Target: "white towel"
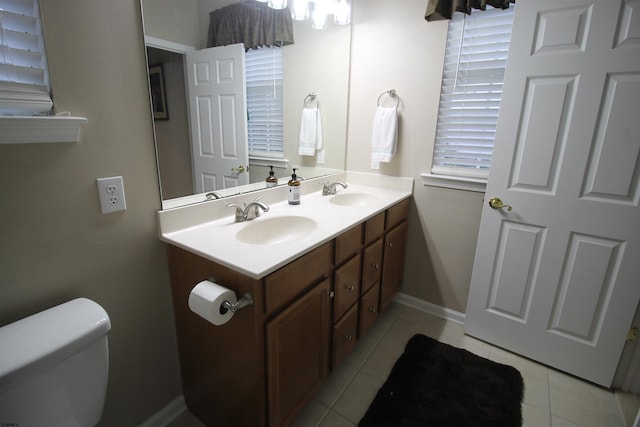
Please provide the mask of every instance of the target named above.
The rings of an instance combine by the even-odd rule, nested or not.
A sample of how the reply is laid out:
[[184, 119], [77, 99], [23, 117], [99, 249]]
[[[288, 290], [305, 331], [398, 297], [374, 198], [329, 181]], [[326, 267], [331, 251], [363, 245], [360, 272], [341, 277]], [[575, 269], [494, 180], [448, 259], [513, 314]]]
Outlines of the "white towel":
[[316, 151], [323, 151], [322, 121], [319, 109], [317, 108], [303, 108], [301, 119], [299, 142], [299, 155], [312, 156], [316, 155]]
[[397, 113], [397, 107], [386, 107], [378, 106], [375, 115], [373, 126], [372, 142], [371, 169], [379, 169], [381, 162], [390, 162], [395, 157], [397, 141], [397, 126], [398, 122]]

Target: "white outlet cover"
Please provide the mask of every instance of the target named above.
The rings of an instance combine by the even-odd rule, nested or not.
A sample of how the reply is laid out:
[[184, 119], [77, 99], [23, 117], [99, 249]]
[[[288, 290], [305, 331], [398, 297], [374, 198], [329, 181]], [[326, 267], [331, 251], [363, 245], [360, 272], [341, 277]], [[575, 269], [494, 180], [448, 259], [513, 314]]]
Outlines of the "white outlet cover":
[[114, 176], [116, 177], [97, 178], [97, 184], [98, 192], [102, 214], [105, 214], [122, 211], [126, 210], [126, 201], [122, 176]]

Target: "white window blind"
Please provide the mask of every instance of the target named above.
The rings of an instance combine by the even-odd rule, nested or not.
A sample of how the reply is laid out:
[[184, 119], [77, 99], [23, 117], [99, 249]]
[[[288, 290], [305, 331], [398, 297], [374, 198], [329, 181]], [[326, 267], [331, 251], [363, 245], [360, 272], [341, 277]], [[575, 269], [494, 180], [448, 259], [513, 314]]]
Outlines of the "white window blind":
[[514, 9], [513, 5], [508, 9], [504, 10], [488, 7], [486, 11], [475, 11], [470, 15], [456, 13], [449, 24], [436, 136], [433, 157], [432, 173], [480, 178], [487, 176], [490, 166], [511, 32]]
[[248, 112], [248, 146], [250, 155], [265, 157], [283, 157], [283, 117], [282, 94], [282, 49], [276, 47], [270, 48], [266, 47], [255, 50], [249, 50], [245, 55], [246, 65], [247, 108]]
[[0, 115], [19, 115], [48, 114], [53, 106], [49, 92], [47, 66], [39, 12], [37, 0], [0, 0]]

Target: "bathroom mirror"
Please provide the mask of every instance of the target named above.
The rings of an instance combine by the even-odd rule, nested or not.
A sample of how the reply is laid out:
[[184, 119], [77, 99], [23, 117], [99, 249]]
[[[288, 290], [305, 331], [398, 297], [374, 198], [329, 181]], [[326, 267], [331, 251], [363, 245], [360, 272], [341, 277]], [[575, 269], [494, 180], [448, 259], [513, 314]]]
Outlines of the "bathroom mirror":
[[[307, 179], [345, 170], [348, 89], [351, 35], [350, 25], [339, 26], [330, 21], [324, 30], [313, 29], [310, 21], [293, 21], [295, 44], [283, 47], [283, 91], [284, 159], [268, 159], [249, 156], [249, 184], [215, 191], [223, 197], [264, 188], [270, 165], [273, 165], [280, 186], [289, 179], [292, 167], [298, 168], [298, 174]], [[162, 93], [161, 103], [154, 102], [154, 111], [162, 113], [153, 121], [163, 209], [205, 201], [205, 193], [194, 194], [190, 136], [184, 73], [183, 53], [187, 50], [205, 48], [209, 23], [209, 12], [239, 0], [141, 0], [145, 38], [149, 65], [153, 67], [150, 72], [151, 89]], [[325, 160], [322, 164], [315, 156], [299, 156], [298, 149], [301, 116], [305, 98], [311, 93], [315, 93], [321, 113]]]

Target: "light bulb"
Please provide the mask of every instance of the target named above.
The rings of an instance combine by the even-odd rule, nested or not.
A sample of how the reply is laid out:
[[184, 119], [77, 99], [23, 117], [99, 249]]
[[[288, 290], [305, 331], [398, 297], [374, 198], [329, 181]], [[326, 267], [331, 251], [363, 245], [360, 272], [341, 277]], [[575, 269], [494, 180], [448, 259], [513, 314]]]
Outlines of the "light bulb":
[[268, 6], [273, 9], [283, 9], [287, 7], [287, 0], [268, 0]]
[[351, 18], [351, 8], [349, 4], [348, 0], [340, 0], [336, 7], [334, 14], [334, 20], [335, 24], [340, 25], [345, 25], [350, 24]]
[[309, 4], [308, 0], [293, 0], [291, 7], [290, 5], [292, 19], [301, 21], [309, 19], [310, 13]]
[[328, 9], [327, 4], [323, 1], [316, 1], [312, 16], [312, 28], [317, 29], [324, 29], [326, 25], [326, 21], [328, 16]]

